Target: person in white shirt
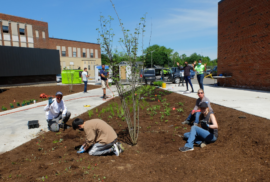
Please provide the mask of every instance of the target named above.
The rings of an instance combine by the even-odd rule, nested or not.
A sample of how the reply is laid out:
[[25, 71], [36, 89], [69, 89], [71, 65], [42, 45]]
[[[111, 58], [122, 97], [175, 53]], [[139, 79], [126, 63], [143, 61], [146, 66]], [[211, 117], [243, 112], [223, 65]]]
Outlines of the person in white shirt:
[[84, 70], [81, 75], [82, 79], [82, 82], [84, 82], [84, 92], [82, 93], [87, 93], [87, 86], [88, 78], [89, 76], [87, 72], [87, 68], [84, 68]]
[[[65, 124], [69, 119], [71, 115], [71, 113], [67, 111], [67, 107], [65, 105], [64, 101], [62, 100], [63, 96], [62, 92], [58, 91], [56, 94], [56, 98], [55, 99], [49, 98], [48, 103], [44, 108], [44, 111], [46, 111], [46, 118], [48, 123], [48, 127], [50, 131], [58, 132], [59, 130], [59, 128], [64, 128], [65, 126]], [[59, 122], [62, 118], [62, 122], [59, 123]]]

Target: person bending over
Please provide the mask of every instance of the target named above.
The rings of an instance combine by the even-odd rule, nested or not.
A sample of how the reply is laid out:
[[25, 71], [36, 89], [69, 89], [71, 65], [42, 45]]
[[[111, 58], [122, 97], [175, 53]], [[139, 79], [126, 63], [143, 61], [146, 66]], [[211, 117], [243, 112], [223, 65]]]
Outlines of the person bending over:
[[194, 125], [197, 126], [199, 122], [199, 117], [201, 113], [201, 111], [199, 109], [199, 105], [203, 102], [207, 103], [210, 111], [213, 112], [213, 109], [211, 108], [210, 101], [206, 96], [205, 98], [204, 91], [201, 89], [198, 90], [198, 94], [199, 98], [196, 101], [195, 107], [194, 108], [191, 112], [187, 118], [184, 122], [181, 123], [184, 124], [190, 124], [191, 121], [195, 119]]
[[[48, 123], [48, 127], [50, 131], [58, 132], [59, 130], [59, 128], [64, 128], [65, 126], [65, 124], [69, 119], [71, 115], [71, 113], [67, 111], [67, 107], [65, 105], [64, 101], [62, 100], [63, 96], [62, 92], [58, 91], [56, 94], [56, 98], [54, 99], [49, 98], [48, 103], [44, 108], [44, 111], [46, 111], [46, 118]], [[59, 121], [62, 120], [61, 122]]]
[[72, 125], [74, 130], [79, 129], [84, 131], [86, 135], [86, 140], [85, 142], [77, 153], [83, 153], [89, 149], [88, 153], [91, 155], [98, 156], [113, 153], [117, 156], [124, 150], [120, 142], [117, 142], [117, 135], [113, 128], [104, 121], [99, 119], [94, 119], [86, 121], [83, 120], [79, 118], [77, 118], [73, 121]]
[[184, 70], [184, 77], [186, 84], [187, 91], [189, 91], [188, 86], [188, 82], [190, 85], [193, 93], [194, 91], [193, 86], [191, 81], [190, 70], [193, 70], [194, 64], [193, 67], [188, 65], [188, 62], [185, 62], [185, 66], [182, 68], [180, 67], [178, 61], [177, 63], [178, 69], [180, 70]]
[[102, 69], [100, 70], [101, 82], [102, 87], [103, 91], [103, 99], [106, 99], [106, 87], [108, 87], [108, 81], [107, 79], [109, 75], [109, 71], [108, 73], [105, 69], [105, 65], [102, 65]]
[[204, 102], [200, 104], [201, 116], [201, 128], [197, 126], [192, 126], [190, 132], [184, 134], [184, 138], [188, 140], [184, 147], [180, 147], [179, 150], [183, 152], [191, 151], [194, 150], [194, 146], [193, 148], [194, 142], [202, 147], [206, 146], [206, 143], [212, 143], [216, 141], [218, 137], [218, 125], [215, 117], [213, 112], [208, 108], [208, 104]]

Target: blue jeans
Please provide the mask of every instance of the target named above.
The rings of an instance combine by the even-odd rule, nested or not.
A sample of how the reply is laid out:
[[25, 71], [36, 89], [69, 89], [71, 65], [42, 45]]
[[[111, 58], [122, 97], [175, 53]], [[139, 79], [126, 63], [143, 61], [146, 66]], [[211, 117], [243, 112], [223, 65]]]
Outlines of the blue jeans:
[[204, 90], [203, 84], [204, 74], [198, 74], [197, 77], [198, 82], [201, 89]]
[[214, 142], [218, 139], [213, 134], [206, 130], [197, 126], [192, 126], [190, 132], [184, 134], [184, 138], [188, 139], [187, 140], [187, 144], [186, 142], [185, 147], [192, 148], [193, 148], [194, 143], [195, 143], [199, 145], [204, 141], [208, 143]]
[[195, 122], [193, 122], [198, 124], [199, 123], [199, 119], [201, 112], [197, 112], [192, 115], [191, 112], [186, 120], [190, 121], [194, 120], [194, 116], [195, 118]]
[[84, 81], [84, 92], [87, 92], [87, 82], [89, 81]]
[[193, 91], [193, 86], [191, 82], [191, 76], [184, 76], [184, 78], [186, 83], [187, 91], [188, 89], [188, 83], [189, 83]]

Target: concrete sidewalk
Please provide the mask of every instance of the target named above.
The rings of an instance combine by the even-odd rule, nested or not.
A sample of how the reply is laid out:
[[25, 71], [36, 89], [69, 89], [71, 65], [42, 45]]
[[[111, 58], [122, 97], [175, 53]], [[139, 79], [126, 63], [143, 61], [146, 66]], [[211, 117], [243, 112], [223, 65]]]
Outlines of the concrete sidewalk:
[[[241, 89], [233, 88], [219, 87], [208, 85], [204, 85], [205, 96], [210, 99], [210, 102], [237, 110], [254, 115], [268, 119], [270, 119], [269, 105], [270, 103], [270, 91], [263, 91], [255, 90]], [[199, 84], [193, 84], [194, 89], [195, 93], [185, 93], [186, 87], [181, 86], [179, 87], [174, 84], [168, 84], [166, 89], [186, 96], [194, 98], [198, 98], [197, 91], [199, 88]], [[189, 85], [189, 90], [191, 90], [190, 87]], [[194, 104], [195, 106], [195, 101]]]
[[[36, 137], [40, 130], [48, 131], [44, 108], [48, 101], [38, 102], [38, 103], [6, 111], [0, 113], [0, 123], [2, 127], [0, 129], [1, 136], [0, 143], [0, 153], [6, 152], [11, 150]], [[105, 101], [101, 98], [103, 94], [102, 89], [98, 87], [98, 89], [89, 90], [87, 94], [81, 93], [77, 93], [70, 95], [64, 96], [63, 99], [64, 100], [68, 110], [71, 112], [71, 118], [75, 117], [108, 101], [109, 99]], [[28, 124], [27, 126], [29, 120], [39, 120], [40, 127], [35, 129], [28, 129]], [[107, 95], [112, 99], [112, 94], [110, 90], [107, 89]], [[115, 95], [118, 95], [115, 87], [111, 88]], [[84, 105], [89, 105], [92, 107], [84, 107]]]

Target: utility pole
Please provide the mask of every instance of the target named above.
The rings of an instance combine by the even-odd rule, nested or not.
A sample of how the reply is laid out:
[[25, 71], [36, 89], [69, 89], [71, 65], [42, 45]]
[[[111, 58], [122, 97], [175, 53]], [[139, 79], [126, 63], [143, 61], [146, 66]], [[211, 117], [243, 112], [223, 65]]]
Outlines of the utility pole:
[[151, 69], [153, 67], [152, 60], [152, 53], [156, 51], [154, 50], [155, 51], [151, 51]]

